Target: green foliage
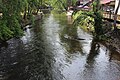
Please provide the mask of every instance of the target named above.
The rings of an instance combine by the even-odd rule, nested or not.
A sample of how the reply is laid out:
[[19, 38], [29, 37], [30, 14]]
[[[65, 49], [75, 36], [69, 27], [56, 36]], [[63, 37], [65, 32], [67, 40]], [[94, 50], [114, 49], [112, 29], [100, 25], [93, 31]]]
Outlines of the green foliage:
[[66, 2], [65, 1], [67, 0], [51, 0], [50, 3], [55, 10], [61, 10], [66, 9], [67, 5], [66, 7]]
[[3, 14], [0, 20], [1, 24], [0, 22], [0, 30], [1, 28], [0, 33], [0, 40], [7, 40], [12, 37], [20, 37], [23, 33], [23, 31], [21, 29], [19, 21], [20, 21], [20, 15], [21, 17], [20, 13], [23, 9], [22, 2], [21, 0], [16, 0], [12, 1], [6, 0], [5, 1], [1, 1], [2, 14]]
[[79, 26], [85, 30], [87, 30], [89, 27], [91, 32], [92, 31], [94, 30], [93, 26], [94, 28], [94, 18], [90, 16], [87, 15], [92, 15], [92, 13], [90, 11], [89, 13], [84, 11], [81, 11], [77, 12], [77, 13], [73, 15], [74, 20], [73, 24], [76, 26]]
[[[77, 13], [73, 15], [74, 21], [75, 23], [79, 23], [79, 22], [83, 24], [86, 20], [87, 22], [89, 21], [93, 22], [93, 19], [92, 14], [94, 13], [90, 12], [82, 11], [78, 11]], [[87, 18], [88, 19], [86, 19], [86, 18]], [[84, 20], [85, 20], [85, 21], [84, 22]]]
[[102, 35], [96, 36], [94, 36], [94, 39], [98, 41], [109, 41], [111, 38], [103, 34]]
[[66, 10], [67, 12], [67, 7], [71, 5], [72, 6], [74, 6], [77, 0], [51, 0], [50, 2], [54, 9], [59, 10]]
[[2, 40], [6, 40], [12, 37], [13, 37], [13, 32], [8, 28], [6, 24], [6, 20], [0, 20], [0, 42]]
[[19, 37], [23, 35], [23, 30], [21, 29], [21, 25], [22, 17], [21, 13], [25, 13], [26, 11], [28, 19], [32, 21], [29, 22], [33, 22], [34, 19], [33, 18], [32, 13], [37, 10], [41, 1], [44, 1], [42, 0], [0, 0], [0, 12], [2, 12], [2, 16], [0, 16], [0, 41], [3, 40], [7, 40], [12, 37]]

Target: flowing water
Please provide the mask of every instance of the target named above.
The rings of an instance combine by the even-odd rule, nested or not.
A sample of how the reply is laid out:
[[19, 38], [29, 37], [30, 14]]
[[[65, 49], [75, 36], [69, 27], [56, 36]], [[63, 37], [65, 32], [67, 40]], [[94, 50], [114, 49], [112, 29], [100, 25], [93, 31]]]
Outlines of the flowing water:
[[39, 20], [35, 22], [35, 24], [34, 28], [29, 29], [28, 27], [26, 31], [25, 30], [25, 35], [20, 39], [15, 39], [15, 38], [10, 40], [0, 48], [0, 80], [120, 80], [120, 54], [114, 51], [110, 50], [98, 42], [95, 41], [92, 37], [92, 35], [88, 34], [78, 27], [76, 27], [71, 24], [70, 25], [71, 20], [67, 20], [68, 18], [63, 14], [49, 14], [44, 16], [43, 20]]

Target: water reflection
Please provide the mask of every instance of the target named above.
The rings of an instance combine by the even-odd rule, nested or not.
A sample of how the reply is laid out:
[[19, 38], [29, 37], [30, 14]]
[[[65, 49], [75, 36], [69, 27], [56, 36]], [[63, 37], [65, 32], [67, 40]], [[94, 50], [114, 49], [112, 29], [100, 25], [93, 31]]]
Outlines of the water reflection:
[[31, 29], [28, 28], [33, 25], [28, 25], [25, 27], [24, 36], [20, 39], [22, 39], [24, 44], [25, 44], [31, 41], [31, 38], [32, 34]]
[[68, 22], [67, 23], [72, 25], [73, 21], [72, 16], [70, 14], [68, 17], [67, 15], [67, 20]]
[[77, 53], [77, 52], [84, 53], [82, 51], [82, 47], [79, 41], [80, 40], [75, 39], [78, 38], [77, 29], [77, 27], [73, 27], [72, 25], [67, 25], [69, 26], [65, 26], [62, 31], [60, 36], [62, 36], [60, 38], [62, 43], [64, 43], [64, 46], [66, 49], [70, 54]]
[[[31, 41], [31, 45], [28, 46], [32, 48], [31, 49], [25, 59], [27, 60], [23, 62], [27, 63], [27, 72], [25, 73], [29, 74], [29, 78], [27, 79], [32, 80], [42, 80], [40, 79], [45, 80], [60, 80], [62, 79], [62, 75], [60, 75], [59, 70], [58, 72], [56, 68], [54, 68], [53, 64], [55, 60], [54, 61], [54, 56], [52, 50], [53, 46], [49, 43], [46, 35], [46, 32], [44, 31], [45, 27], [43, 29], [42, 27], [44, 26], [39, 26], [41, 25], [37, 26], [33, 29], [34, 33], [34, 36]], [[39, 21], [36, 23], [41, 24]]]

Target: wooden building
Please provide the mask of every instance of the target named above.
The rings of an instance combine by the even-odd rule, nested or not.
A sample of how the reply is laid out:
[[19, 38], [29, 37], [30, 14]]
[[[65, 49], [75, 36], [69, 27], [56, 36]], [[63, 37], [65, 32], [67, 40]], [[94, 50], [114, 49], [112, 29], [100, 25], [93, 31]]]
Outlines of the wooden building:
[[[112, 19], [113, 21], [114, 17], [114, 13], [118, 5], [118, 0], [101, 0], [101, 2], [103, 10], [103, 15], [105, 18]], [[117, 16], [118, 14], [117, 21], [120, 21], [120, 7], [118, 10]], [[120, 4], [119, 3], [119, 5], [120, 5]]]

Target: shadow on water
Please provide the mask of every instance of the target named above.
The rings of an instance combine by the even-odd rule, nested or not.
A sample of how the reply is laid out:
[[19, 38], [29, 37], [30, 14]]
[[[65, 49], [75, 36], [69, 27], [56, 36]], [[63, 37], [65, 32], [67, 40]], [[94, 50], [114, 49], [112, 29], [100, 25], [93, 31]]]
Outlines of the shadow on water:
[[[89, 80], [87, 79], [92, 80], [99, 80], [103, 79], [104, 76], [104, 80], [115, 80], [113, 79], [119, 80], [120, 77], [116, 75], [119, 75], [119, 74], [115, 73], [117, 72], [119, 73], [120, 69], [118, 68], [120, 67], [119, 62], [120, 64], [119, 60], [120, 62], [119, 58], [120, 54], [117, 54], [114, 52], [112, 50], [107, 52], [106, 50], [110, 50], [108, 49], [104, 46], [98, 41], [97, 42], [94, 38], [91, 43], [91, 48], [89, 53], [86, 57], [86, 61], [85, 68], [83, 72], [83, 80]], [[116, 61], [118, 62], [114, 62], [115, 59], [117, 59]], [[113, 61], [110, 61], [110, 59], [113, 59]], [[117, 58], [115, 57], [116, 55], [117, 57]], [[112, 52], [112, 56], [111, 54]], [[114, 73], [115, 75], [113, 75]]]
[[[94, 63], [95, 59], [100, 52], [100, 45], [94, 38], [91, 43], [91, 48], [88, 56], [87, 57], [86, 62], [88, 66], [91, 65], [95, 64]], [[86, 67], [87, 67], [87, 66], [86, 65]]]
[[8, 47], [8, 43], [7, 42], [4, 42], [0, 43], [0, 50], [1, 52], [1, 48], [5, 47], [6, 49]]
[[[20, 39], [16, 39], [14, 38], [8, 41], [8, 46], [6, 48], [2, 47], [1, 49], [0, 58], [0, 66], [1, 64], [0, 69], [0, 79], [5, 80], [3, 79], [8, 80], [14, 80], [19, 78], [20, 77], [16, 75], [21, 73], [18, 73], [23, 71], [23, 70], [22, 66], [21, 68], [17, 68], [20, 66], [20, 61], [21, 63], [22, 57], [23, 57], [25, 52], [24, 53], [24, 48], [23, 43]], [[13, 79], [12, 76], [16, 76], [16, 78], [14, 77]]]

